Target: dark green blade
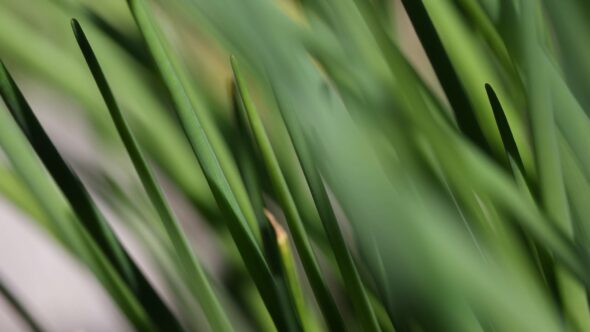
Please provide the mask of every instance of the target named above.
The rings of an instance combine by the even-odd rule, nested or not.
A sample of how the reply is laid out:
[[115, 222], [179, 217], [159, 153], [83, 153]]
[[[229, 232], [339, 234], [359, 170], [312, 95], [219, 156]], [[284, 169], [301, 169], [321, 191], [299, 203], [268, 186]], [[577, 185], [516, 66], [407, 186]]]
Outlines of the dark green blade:
[[506, 153], [512, 158], [513, 158], [522, 173], [525, 174], [524, 165], [517, 146], [504, 111], [500, 102], [496, 94], [491, 85], [486, 84], [485, 87], [493, 112], [501, 137]]
[[48, 171], [68, 201], [81, 224], [103, 252], [142, 304], [155, 323], [162, 328], [172, 331], [183, 331], [182, 327], [130, 257], [92, 200], [89, 193], [77, 176], [62, 157], [46, 133], [19, 89], [4, 65], [0, 61], [0, 92], [13, 117]]
[[409, 17], [440, 83], [453, 109], [457, 123], [461, 131], [472, 141], [486, 152], [491, 155], [492, 151], [477, 120], [475, 111], [463, 87], [446, 51], [422, 1], [423, 0], [402, 0], [402, 3]]
[[180, 264], [185, 270], [188, 288], [193, 291], [214, 331], [234, 331], [208, 280], [202, 267], [193, 252], [186, 236], [168, 203], [147, 162], [117, 103], [94, 53], [79, 23], [74, 18], [71, 25], [77, 41], [108, 108], [118, 132], [127, 150], [139, 177], [167, 232]]

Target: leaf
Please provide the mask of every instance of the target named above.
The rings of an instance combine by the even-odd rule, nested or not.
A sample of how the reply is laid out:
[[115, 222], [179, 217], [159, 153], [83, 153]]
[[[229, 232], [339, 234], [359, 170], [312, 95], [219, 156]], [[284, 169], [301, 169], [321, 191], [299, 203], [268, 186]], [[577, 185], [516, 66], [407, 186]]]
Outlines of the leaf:
[[184, 269], [186, 281], [190, 290], [194, 292], [195, 298], [199, 300], [213, 331], [234, 331], [209, 282], [202, 267], [190, 247], [188, 240], [172, 210], [168, 204], [163, 193], [146, 161], [137, 141], [128, 126], [126, 120], [121, 112], [95, 55], [80, 25], [76, 20], [72, 20], [72, 28], [82, 52], [104, 99], [112, 119], [132, 161], [138, 175], [153, 205], [158, 213], [162, 224], [167, 232], [170, 241], [175, 250], [179, 265]]

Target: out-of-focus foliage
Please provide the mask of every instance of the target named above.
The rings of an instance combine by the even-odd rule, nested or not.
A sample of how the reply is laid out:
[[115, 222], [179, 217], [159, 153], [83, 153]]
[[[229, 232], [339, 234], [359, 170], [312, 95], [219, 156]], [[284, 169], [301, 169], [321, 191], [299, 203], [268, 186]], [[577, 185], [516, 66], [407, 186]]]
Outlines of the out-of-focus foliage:
[[[590, 30], [590, 6], [581, 0], [188, 0], [0, 0], [0, 95], [0, 143], [4, 156], [0, 170], [0, 193], [24, 212], [93, 273], [133, 328], [142, 331], [248, 331], [590, 331], [590, 316], [587, 294], [590, 284], [590, 101], [585, 90], [590, 80], [590, 45], [583, 40]], [[77, 104], [99, 143], [116, 162], [81, 166], [76, 155], [61, 154], [35, 116], [44, 105], [31, 109], [20, 82], [36, 81]], [[204, 218], [189, 221], [213, 235], [222, 272], [204, 264], [210, 254], [193, 245], [160, 185], [162, 180], [181, 193]], [[165, 281], [166, 302], [125, 249], [124, 240], [111, 229], [118, 219], [138, 238]], [[5, 286], [0, 289], [33, 330], [43, 329]], [[107, 221], [98, 205], [109, 209], [116, 218]], [[118, 165], [129, 157], [134, 168]], [[408, 48], [413, 41], [422, 48]]]

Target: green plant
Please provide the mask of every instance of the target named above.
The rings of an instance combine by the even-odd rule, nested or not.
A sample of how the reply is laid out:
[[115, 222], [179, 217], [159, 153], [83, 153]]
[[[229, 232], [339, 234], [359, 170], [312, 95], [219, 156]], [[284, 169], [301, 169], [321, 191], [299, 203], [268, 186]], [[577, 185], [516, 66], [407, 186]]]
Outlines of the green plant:
[[[3, 0], [0, 4], [0, 57], [7, 63], [0, 66], [0, 145], [6, 157], [0, 165], [0, 193], [29, 215], [96, 277], [134, 329], [142, 331], [235, 330], [324, 331], [360, 330], [365, 331], [590, 331], [590, 311], [587, 294], [590, 284], [590, 123], [584, 86], [590, 78], [589, 50], [582, 38], [590, 28], [590, 7], [582, 0], [247, 0], [92, 1], [80, 0]], [[61, 156], [8, 69], [45, 82], [79, 103], [101, 143], [115, 154], [130, 158], [134, 184], [121, 186], [111, 170], [91, 165], [70, 167], [76, 156]], [[207, 254], [192, 244], [160, 184], [163, 178], [174, 185], [204, 217], [190, 222], [206, 224], [219, 246], [224, 273], [213, 273], [201, 260]], [[102, 200], [137, 237], [165, 280], [173, 306], [153, 287], [95, 201]], [[8, 288], [0, 284], [0, 291], [34, 331], [43, 330]], [[417, 52], [403, 51], [410, 25], [423, 49]]]

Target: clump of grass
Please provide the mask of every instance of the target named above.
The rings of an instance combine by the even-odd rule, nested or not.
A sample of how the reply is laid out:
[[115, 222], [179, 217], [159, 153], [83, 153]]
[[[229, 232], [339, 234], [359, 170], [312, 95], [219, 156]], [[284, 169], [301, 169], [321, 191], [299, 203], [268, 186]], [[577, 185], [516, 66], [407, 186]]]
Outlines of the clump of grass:
[[[25, 212], [94, 275], [136, 331], [246, 330], [329, 331], [585, 331], [590, 330], [587, 290], [590, 285], [590, 212], [586, 201], [590, 195], [590, 121], [583, 87], [589, 77], [586, 45], [579, 39], [590, 27], [586, 4], [577, 0], [467, 0], [337, 1], [141, 0], [92, 2], [83, 0], [6, 1], [0, 5], [0, 56], [9, 66], [0, 65], [0, 146], [7, 157], [0, 170], [0, 193]], [[43, 127], [8, 69], [42, 80], [79, 103], [104, 147], [131, 159], [137, 184], [120, 186], [111, 171], [94, 166], [71, 167], [77, 156], [63, 155]], [[207, 223], [219, 248], [224, 274], [213, 273], [202, 260], [208, 253], [193, 244], [161, 186], [155, 166], [204, 217], [190, 222]], [[149, 281], [95, 201], [103, 201], [140, 241], [164, 279], [170, 302]], [[406, 14], [424, 52], [423, 63], [407, 53], [391, 26]], [[1, 284], [0, 291], [32, 330], [41, 331], [44, 326]], [[36, 18], [47, 27], [43, 34], [37, 34]], [[72, 15], [73, 37], [66, 25]]]

